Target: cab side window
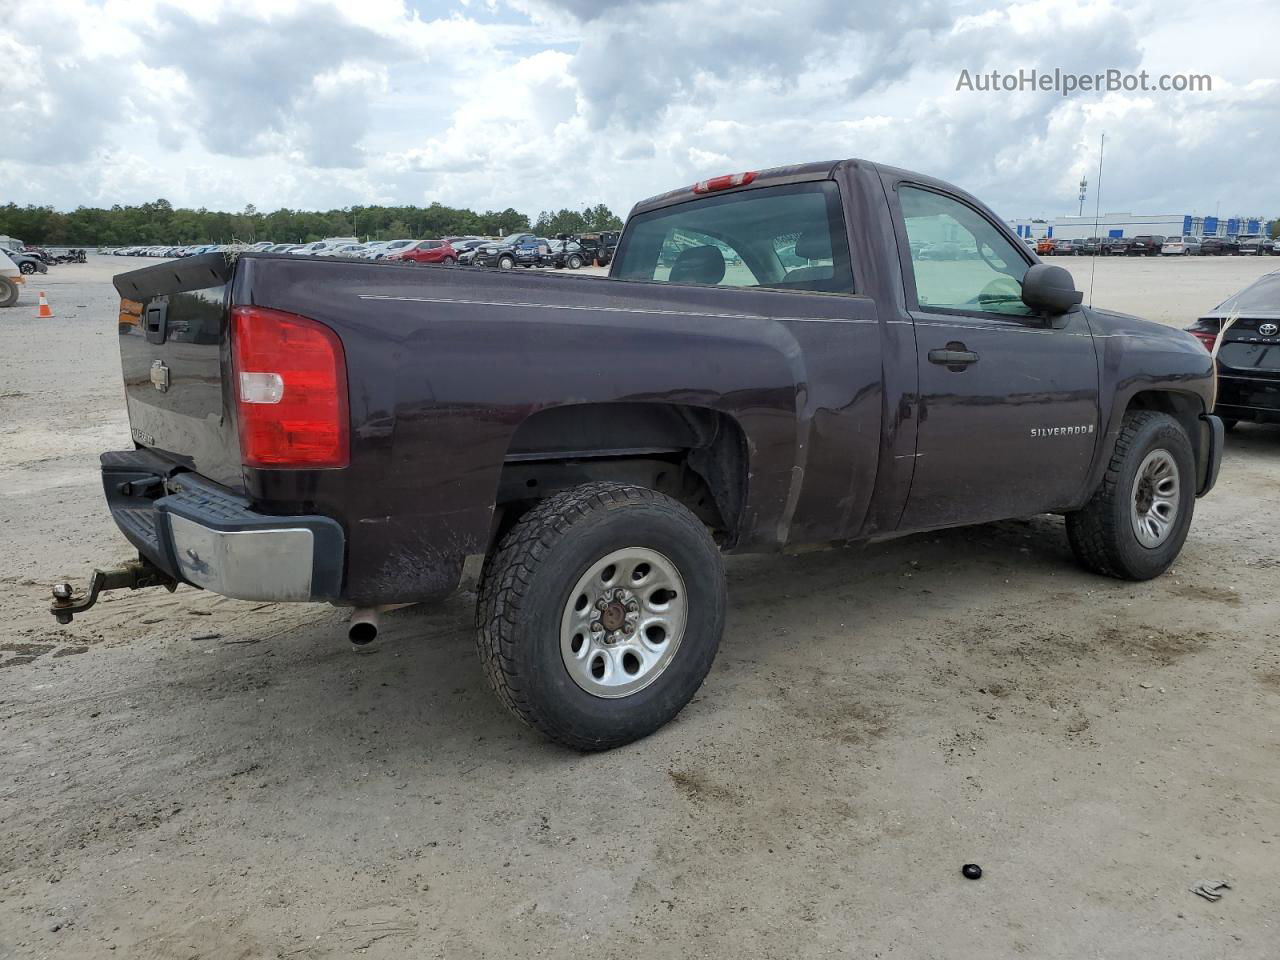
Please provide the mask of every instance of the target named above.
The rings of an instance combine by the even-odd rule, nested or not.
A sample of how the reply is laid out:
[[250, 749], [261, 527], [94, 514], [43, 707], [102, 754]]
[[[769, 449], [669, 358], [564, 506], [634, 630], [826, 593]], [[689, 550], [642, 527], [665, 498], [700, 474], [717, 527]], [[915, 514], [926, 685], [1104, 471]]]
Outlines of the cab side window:
[[1013, 316], [1030, 316], [1034, 313], [1021, 300], [1022, 279], [1029, 265], [1012, 242], [981, 214], [958, 200], [928, 190], [903, 185], [898, 192], [909, 244], [918, 302], [921, 308], [992, 313]]

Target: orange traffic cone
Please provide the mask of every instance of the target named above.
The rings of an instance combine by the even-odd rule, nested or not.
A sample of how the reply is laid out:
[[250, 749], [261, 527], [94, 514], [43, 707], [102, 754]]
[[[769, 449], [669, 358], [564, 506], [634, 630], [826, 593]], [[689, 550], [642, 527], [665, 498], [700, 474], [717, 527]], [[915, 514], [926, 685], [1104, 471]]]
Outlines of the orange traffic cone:
[[39, 295], [39, 306], [37, 318], [53, 318], [54, 315], [47, 300], [45, 292], [41, 291]]

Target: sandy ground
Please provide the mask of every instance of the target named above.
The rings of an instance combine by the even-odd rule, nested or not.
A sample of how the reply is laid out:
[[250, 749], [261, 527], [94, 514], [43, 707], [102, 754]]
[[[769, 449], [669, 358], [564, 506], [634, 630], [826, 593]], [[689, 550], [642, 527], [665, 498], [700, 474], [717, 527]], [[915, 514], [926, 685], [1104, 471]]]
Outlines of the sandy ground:
[[[471, 646], [471, 595], [387, 615], [383, 639], [360, 654], [347, 646], [336, 609], [232, 602], [188, 589], [113, 595], [67, 629], [45, 614], [47, 583], [129, 555], [101, 505], [95, 455], [127, 444], [109, 274], [140, 262], [98, 260], [54, 269], [42, 281], [58, 318], [35, 321], [34, 294], [0, 318], [0, 621], [0, 957], [259, 958], [724, 957], [1275, 958], [1280, 874], [1280, 533], [1280, 429], [1244, 426], [1232, 437], [1218, 490], [1201, 504], [1183, 557], [1170, 575], [1138, 586], [1088, 576], [1073, 565], [1058, 518], [1035, 518], [827, 554], [730, 560], [731, 618], [720, 656], [698, 699], [671, 725], [646, 741], [602, 756], [579, 756], [545, 743], [506, 715], [486, 689]], [[1280, 260], [1098, 261], [1094, 301], [1181, 325]], [[1188, 892], [1205, 878], [1232, 883], [1216, 904]], [[959, 876], [969, 860], [986, 870], [978, 883]], [[1091, 262], [1060, 260], [1086, 282]]]

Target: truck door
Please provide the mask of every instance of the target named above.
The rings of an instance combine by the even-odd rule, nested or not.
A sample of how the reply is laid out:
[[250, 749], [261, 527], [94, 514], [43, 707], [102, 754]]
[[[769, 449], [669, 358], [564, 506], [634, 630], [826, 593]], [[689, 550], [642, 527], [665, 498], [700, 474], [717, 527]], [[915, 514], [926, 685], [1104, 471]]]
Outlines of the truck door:
[[906, 300], [916, 336], [920, 396], [915, 470], [901, 529], [921, 529], [1031, 515], [1073, 505], [1079, 497], [1093, 457], [1099, 424], [1099, 376], [1093, 340], [1082, 311], [1070, 313], [1051, 324], [1021, 303], [1021, 278], [1031, 263], [1024, 250], [975, 205], [934, 188], [899, 182], [891, 193], [903, 262]]

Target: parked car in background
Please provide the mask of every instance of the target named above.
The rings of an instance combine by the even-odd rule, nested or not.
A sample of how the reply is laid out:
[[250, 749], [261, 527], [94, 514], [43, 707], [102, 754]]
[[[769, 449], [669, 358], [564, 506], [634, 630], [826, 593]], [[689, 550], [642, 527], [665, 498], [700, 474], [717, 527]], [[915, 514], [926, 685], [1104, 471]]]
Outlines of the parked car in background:
[[581, 244], [573, 240], [549, 240], [547, 253], [540, 256], [539, 265], [548, 267], [557, 268], [579, 269], [586, 263], [582, 250]]
[[327, 257], [362, 257], [366, 251], [366, 245], [361, 243], [351, 243], [336, 245], [322, 250], [316, 254], [316, 256]]
[[1084, 239], [1080, 248], [1080, 253], [1088, 255], [1102, 255], [1105, 253], [1104, 244], [1104, 238], [1098, 237], [1090, 237]]
[[1053, 255], [1055, 251], [1055, 241], [1050, 237], [1046, 236], [1039, 239], [1036, 244], [1035, 251], [1039, 256], [1046, 256]]
[[43, 260], [33, 254], [22, 251], [8, 251], [7, 255], [23, 275], [44, 274], [48, 273], [48, 266]]
[[285, 243], [280, 243], [272, 246], [267, 252], [276, 253], [276, 254], [289, 253], [298, 248], [299, 244]]
[[1139, 235], [1134, 237], [1126, 252], [1130, 255], [1137, 256], [1159, 256], [1166, 238], [1159, 235]]
[[1234, 238], [1226, 237], [1207, 237], [1202, 240], [1200, 252], [1204, 255], [1235, 255], [1238, 251], [1238, 246]]
[[581, 246], [585, 262], [594, 262], [601, 266], [608, 266], [615, 254], [620, 234], [616, 231], [604, 231], [584, 234], [574, 237]]
[[1270, 238], [1259, 235], [1242, 235], [1237, 238], [1237, 250], [1240, 255], [1268, 255], [1274, 252], [1275, 244]]
[[1055, 255], [1069, 255], [1074, 256], [1082, 254], [1085, 243], [1085, 240], [1081, 238], [1075, 238], [1071, 239], [1059, 239], [1055, 241]]
[[425, 264], [437, 263], [442, 264], [456, 264], [458, 260], [457, 253], [449, 242], [442, 240], [423, 240], [409, 247], [387, 255], [384, 259], [392, 261], [401, 261]]
[[358, 237], [333, 237], [301, 245], [289, 253], [296, 255], [316, 255], [330, 248], [358, 243]]
[[1161, 248], [1161, 255], [1197, 255], [1201, 253], [1201, 240], [1197, 237], [1188, 235], [1179, 237], [1167, 237]]
[[1229, 430], [1240, 421], [1280, 422], [1280, 270], [1263, 276], [1198, 319], [1189, 329], [1211, 352], [1221, 335], [1217, 356], [1218, 389], [1214, 411]]
[[377, 244], [369, 244], [370, 251], [366, 256], [371, 259], [382, 259], [403, 251], [413, 246], [417, 241], [413, 239], [398, 239], [394, 240], [382, 241]]
[[457, 253], [459, 263], [465, 265], [472, 265], [475, 255], [477, 249], [481, 246], [493, 242], [486, 239], [468, 239], [451, 244]]
[[[504, 269], [514, 268], [524, 259], [526, 265], [531, 265], [537, 259], [534, 249], [539, 241], [535, 234], [528, 233], [512, 234], [500, 240], [487, 242], [477, 247], [471, 263], [476, 266], [494, 266]], [[524, 246], [525, 251], [519, 251]]]
[[1112, 256], [1127, 255], [1133, 238], [1125, 237], [1109, 237], [1104, 240], [1104, 255]]

